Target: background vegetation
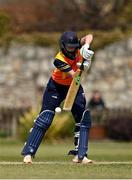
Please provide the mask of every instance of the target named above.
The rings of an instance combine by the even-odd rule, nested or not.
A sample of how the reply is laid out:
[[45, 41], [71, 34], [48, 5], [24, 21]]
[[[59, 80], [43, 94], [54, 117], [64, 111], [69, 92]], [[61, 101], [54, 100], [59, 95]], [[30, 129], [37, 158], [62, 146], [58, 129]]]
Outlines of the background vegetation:
[[[123, 141], [131, 141], [132, 139], [132, 113], [131, 109], [113, 109], [109, 110], [105, 110], [101, 112], [93, 111], [92, 112], [92, 128], [97, 127], [103, 127], [107, 133], [105, 135], [103, 138], [107, 139], [106, 138]], [[46, 134], [45, 139], [51, 142], [57, 141], [61, 139], [66, 139], [70, 137], [73, 137], [74, 129], [74, 122], [75, 124], [72, 114], [69, 112], [64, 112], [60, 114], [56, 114], [52, 124]], [[34, 121], [40, 111], [32, 109], [31, 110], [25, 113], [20, 119], [19, 123], [18, 134], [19, 138], [23, 141], [26, 141], [28, 135], [31, 128], [32, 126], [33, 128]], [[97, 136], [99, 139], [99, 134]], [[96, 128], [96, 132], [97, 134], [97, 130]]]
[[132, 16], [131, 9], [132, 11], [132, 4], [131, 0], [100, 0], [102, 1], [96, 0], [85, 0], [81, 1], [75, 0], [71, 0], [70, 2], [66, 0], [50, 0], [46, 1], [38, 0], [22, 0], [24, 1], [16, 0], [5, 0], [0, 2], [0, 10], [6, 12], [11, 18], [11, 27], [12, 31], [16, 33], [30, 32], [47, 32], [64, 31], [67, 29], [73, 29], [77, 31], [88, 29], [109, 30], [119, 28], [123, 30], [129, 29], [131, 28]]
[[78, 32], [80, 37], [87, 33], [93, 33], [95, 38], [93, 45], [94, 48], [101, 48], [107, 44], [123, 39], [129, 38], [132, 34], [132, 0], [110, 0], [106, 1], [104, 0], [100, 1], [96, 0], [86, 0], [82, 1], [72, 0], [70, 2], [65, 0], [50, 0], [46, 1], [38, 0], [26, 0], [22, 1], [16, 0], [6, 0], [0, 2], [0, 45], [4, 44], [8, 45], [13, 41], [24, 43], [30, 43], [37, 44], [43, 46], [56, 46], [56, 42], [57, 42], [61, 32], [69, 29], [74, 30]]
[[[52, 142], [57, 141], [61, 139], [65, 139], [71, 137], [73, 135], [74, 125], [74, 121], [72, 116], [71, 113], [67, 112], [64, 112], [60, 114], [59, 113], [55, 115], [54, 120], [52, 124], [46, 134], [45, 139]], [[30, 130], [32, 126], [33, 128], [34, 121], [36, 118], [39, 112], [39, 110], [31, 109], [31, 110], [25, 113], [24, 116], [21, 117], [19, 123], [18, 134], [19, 138], [23, 141], [26, 141], [27, 137], [29, 133], [29, 129]]]

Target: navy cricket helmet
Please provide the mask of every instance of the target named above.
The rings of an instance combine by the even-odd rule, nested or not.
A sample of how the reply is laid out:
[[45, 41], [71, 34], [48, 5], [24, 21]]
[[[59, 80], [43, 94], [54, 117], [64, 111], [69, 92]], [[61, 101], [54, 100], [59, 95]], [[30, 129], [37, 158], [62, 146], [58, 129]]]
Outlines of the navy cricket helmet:
[[76, 50], [80, 47], [80, 43], [79, 41], [76, 33], [72, 31], [67, 31], [63, 33], [60, 39], [60, 48], [63, 54], [67, 57], [71, 59], [75, 59], [76, 55]]

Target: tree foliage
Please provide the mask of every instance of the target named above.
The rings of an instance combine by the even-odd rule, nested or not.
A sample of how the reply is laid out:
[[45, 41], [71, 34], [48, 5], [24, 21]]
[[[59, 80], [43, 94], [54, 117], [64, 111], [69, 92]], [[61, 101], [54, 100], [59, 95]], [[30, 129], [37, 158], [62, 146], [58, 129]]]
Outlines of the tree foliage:
[[119, 27], [123, 29], [131, 27], [132, 17], [132, 1], [130, 0], [91, 0], [82, 0], [84, 1], [73, 0], [69, 1], [65, 0], [49, 0], [45, 1], [39, 0], [22, 0], [24, 1], [14, 0], [10, 1], [10, 3], [6, 0], [5, 3], [0, 5], [0, 10], [2, 10], [9, 14], [12, 20], [12, 28], [16, 33], [25, 32], [32, 32], [37, 31], [41, 32], [46, 31], [50, 32], [57, 31], [63, 31], [69, 29], [73, 29], [77, 31], [87, 29], [97, 29], [110, 30], [111, 28], [115, 28]]
[[10, 17], [8, 16], [9, 15], [3, 12], [0, 12], [0, 37], [7, 33], [10, 29]]

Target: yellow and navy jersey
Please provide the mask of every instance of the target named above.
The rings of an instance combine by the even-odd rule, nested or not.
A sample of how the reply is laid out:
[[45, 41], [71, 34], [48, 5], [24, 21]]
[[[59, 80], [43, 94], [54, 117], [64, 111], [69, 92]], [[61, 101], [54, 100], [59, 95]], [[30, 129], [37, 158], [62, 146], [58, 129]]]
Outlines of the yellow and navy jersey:
[[68, 63], [56, 58], [54, 61], [54, 64], [56, 68], [64, 72], [68, 72], [73, 69], [72, 68], [69, 64], [66, 64]]
[[72, 60], [68, 58], [61, 52], [58, 53], [55, 57], [54, 63], [55, 67], [55, 68], [52, 73], [52, 79], [58, 83], [64, 85], [70, 85], [72, 80], [72, 79], [71, 75], [69, 75], [68, 71], [72, 70], [76, 72], [78, 68], [77, 65], [77, 63], [82, 61], [82, 56], [80, 54], [80, 50], [78, 50], [76, 54], [76, 58], [73, 60]]

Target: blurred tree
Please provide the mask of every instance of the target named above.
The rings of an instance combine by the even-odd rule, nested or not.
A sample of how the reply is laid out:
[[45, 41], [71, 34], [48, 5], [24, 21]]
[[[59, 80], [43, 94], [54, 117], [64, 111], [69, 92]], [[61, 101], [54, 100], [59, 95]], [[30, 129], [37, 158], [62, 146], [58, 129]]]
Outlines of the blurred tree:
[[[83, 16], [85, 20], [90, 22], [90, 24], [91, 28], [100, 29], [109, 29], [114, 27], [118, 27], [118, 22], [119, 20], [118, 13], [123, 12], [123, 10], [127, 5], [131, 3], [131, 0], [100, 0], [86, 0], [85, 10]], [[126, 20], [127, 22], [127, 19]]]
[[118, 12], [122, 10], [124, 6], [128, 4], [129, 0], [115, 0], [113, 4], [113, 10], [114, 12]]
[[0, 37], [1, 37], [5, 34], [10, 30], [10, 18], [8, 14], [4, 12], [0, 12]]
[[77, 31], [87, 29], [98, 29], [109, 30], [112, 28], [124, 28], [131, 25], [132, 17], [132, 1], [130, 0], [82, 0], [84, 1], [78, 0], [69, 0], [71, 1], [63, 0], [49, 0], [45, 1], [41, 0], [25, 0], [21, 1], [17, 0], [11, 0], [10, 3], [6, 1], [4, 4], [0, 4], [0, 10], [7, 12], [11, 16], [12, 22], [12, 26], [15, 33], [39, 31], [40, 32], [46, 31], [50, 32], [57, 31], [63, 31], [69, 29], [73, 29]]

